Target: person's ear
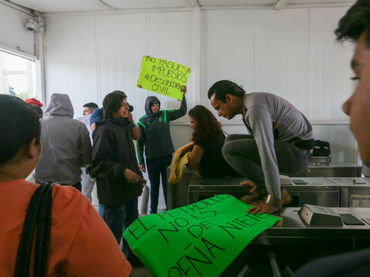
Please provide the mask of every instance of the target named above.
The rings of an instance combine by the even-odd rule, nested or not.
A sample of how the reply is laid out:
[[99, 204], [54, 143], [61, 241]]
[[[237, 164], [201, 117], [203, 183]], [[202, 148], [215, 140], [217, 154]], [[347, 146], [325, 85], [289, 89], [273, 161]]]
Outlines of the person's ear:
[[39, 141], [36, 140], [36, 138], [33, 138], [26, 150], [26, 156], [31, 159], [35, 159], [34, 158], [39, 156], [40, 154], [41, 147]]
[[232, 95], [230, 94], [226, 94], [225, 97], [225, 103], [231, 103], [232, 101]]

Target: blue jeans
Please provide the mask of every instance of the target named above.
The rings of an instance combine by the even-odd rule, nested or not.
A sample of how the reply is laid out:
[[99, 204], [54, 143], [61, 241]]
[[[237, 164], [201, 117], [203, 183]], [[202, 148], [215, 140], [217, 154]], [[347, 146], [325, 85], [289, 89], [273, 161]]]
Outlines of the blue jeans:
[[150, 183], [150, 189], [151, 209], [150, 214], [157, 213], [157, 210], [159, 194], [160, 178], [162, 178], [162, 184], [166, 205], [167, 207], [167, 168], [171, 163], [172, 158], [172, 154], [166, 156], [148, 159], [146, 159], [147, 166]]
[[104, 218], [104, 205], [100, 204], [99, 205], [99, 209], [98, 207], [99, 213], [99, 215]]

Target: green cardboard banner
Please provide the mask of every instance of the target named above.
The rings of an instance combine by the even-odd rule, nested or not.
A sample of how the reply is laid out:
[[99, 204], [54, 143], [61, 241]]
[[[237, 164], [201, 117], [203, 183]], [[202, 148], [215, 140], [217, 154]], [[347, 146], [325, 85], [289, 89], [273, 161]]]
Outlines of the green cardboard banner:
[[138, 87], [171, 97], [182, 101], [183, 95], [182, 88], [186, 86], [189, 75], [191, 70], [187, 67], [178, 63], [148, 56], [143, 56], [141, 67], [141, 70], [137, 84]]
[[222, 194], [186, 206], [160, 213], [142, 217], [133, 222], [125, 231], [123, 235], [130, 247], [154, 276], [179, 277], [219, 276], [227, 267], [256, 236], [277, 222], [280, 218], [267, 214], [253, 215], [246, 212], [251, 206], [244, 203], [230, 195]]

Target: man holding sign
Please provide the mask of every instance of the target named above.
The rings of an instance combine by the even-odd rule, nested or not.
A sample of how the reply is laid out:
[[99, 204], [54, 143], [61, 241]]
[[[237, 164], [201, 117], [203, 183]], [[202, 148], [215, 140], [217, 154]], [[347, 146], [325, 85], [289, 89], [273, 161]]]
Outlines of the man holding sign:
[[182, 87], [183, 94], [180, 109], [176, 110], [160, 110], [160, 102], [157, 97], [153, 96], [147, 97], [145, 105], [146, 114], [139, 119], [137, 125], [140, 131], [140, 138], [137, 143], [137, 152], [140, 168], [144, 173], [146, 170], [143, 155], [145, 148], [146, 164], [148, 169], [148, 173], [151, 185], [150, 195], [151, 201], [151, 209], [150, 213], [157, 213], [158, 200], [159, 194], [160, 179], [162, 176], [162, 184], [165, 200], [167, 206], [167, 167], [171, 164], [172, 156], [174, 149], [170, 132], [170, 121], [175, 120], [185, 115], [187, 111], [187, 106], [185, 97], [186, 87]]

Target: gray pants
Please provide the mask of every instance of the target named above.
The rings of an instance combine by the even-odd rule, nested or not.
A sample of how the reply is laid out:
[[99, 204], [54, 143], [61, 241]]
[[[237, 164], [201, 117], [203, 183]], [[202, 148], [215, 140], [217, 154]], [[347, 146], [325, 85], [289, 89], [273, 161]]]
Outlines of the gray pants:
[[[250, 135], [240, 135], [236, 134], [234, 135], [230, 135], [226, 138], [225, 143], [222, 149], [223, 156], [230, 166], [240, 174], [245, 177], [253, 181], [258, 185], [261, 192], [265, 193], [266, 191], [264, 179], [264, 175], [261, 164], [261, 161], [255, 139]], [[291, 143], [275, 141], [274, 145], [280, 174], [291, 176], [303, 176], [306, 170], [309, 156], [309, 150], [299, 148], [292, 144]]]
[[81, 176], [82, 182], [81, 180], [82, 190], [82, 194], [88, 198], [90, 202], [92, 202], [92, 198], [91, 194], [93, 190], [95, 183], [95, 179], [90, 177], [88, 173], [86, 172], [86, 168], [82, 168], [82, 172]]

